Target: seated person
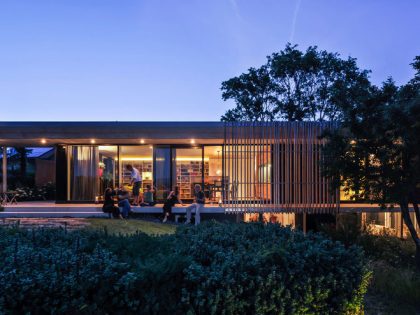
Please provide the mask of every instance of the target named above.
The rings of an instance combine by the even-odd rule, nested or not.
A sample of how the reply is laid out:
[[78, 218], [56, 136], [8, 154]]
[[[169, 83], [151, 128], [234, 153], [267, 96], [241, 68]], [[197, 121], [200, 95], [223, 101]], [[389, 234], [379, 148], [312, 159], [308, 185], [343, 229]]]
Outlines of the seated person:
[[149, 184], [146, 186], [146, 190], [143, 194], [142, 197], [142, 201], [140, 205], [141, 206], [143, 207], [148, 206], [153, 206], [157, 203], [154, 200], [154, 191]]
[[124, 218], [128, 218], [129, 213], [131, 210], [131, 206], [129, 201], [129, 197], [130, 197], [129, 193], [127, 190], [126, 191], [122, 185], [117, 191], [116, 193], [118, 198], [118, 205], [121, 209], [122, 207], [122, 215]]
[[115, 206], [115, 201], [113, 197], [115, 196], [115, 192], [112, 188], [108, 188], [105, 190], [104, 197], [104, 203], [102, 209], [104, 213], [108, 213], [110, 217], [117, 218], [122, 218], [119, 208], [120, 207]]

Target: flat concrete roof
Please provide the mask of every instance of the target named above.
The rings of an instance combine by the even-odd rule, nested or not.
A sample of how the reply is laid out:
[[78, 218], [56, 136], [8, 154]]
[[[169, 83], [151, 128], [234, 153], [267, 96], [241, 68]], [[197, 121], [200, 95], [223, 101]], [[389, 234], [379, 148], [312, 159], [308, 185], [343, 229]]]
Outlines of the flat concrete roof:
[[[56, 144], [91, 144], [91, 140], [94, 139], [96, 144], [140, 144], [140, 139], [144, 139], [145, 143], [154, 144], [190, 144], [190, 140], [194, 139], [197, 144], [219, 144], [223, 142], [224, 134], [224, 122], [155, 122], [109, 121], [61, 122], [57, 121], [55, 122], [0, 122], [0, 145], [7, 145], [11, 146], [16, 145], [44, 145], [46, 146]], [[47, 143], [41, 143], [41, 139], [45, 139]]]

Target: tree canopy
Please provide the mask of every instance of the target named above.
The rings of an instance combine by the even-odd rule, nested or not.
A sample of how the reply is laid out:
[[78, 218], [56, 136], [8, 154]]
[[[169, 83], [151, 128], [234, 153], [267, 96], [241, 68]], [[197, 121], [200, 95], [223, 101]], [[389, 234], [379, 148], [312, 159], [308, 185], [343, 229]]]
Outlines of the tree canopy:
[[226, 100], [231, 99], [235, 101], [236, 107], [229, 110], [221, 117], [222, 121], [267, 121], [280, 120], [297, 121], [310, 120], [315, 121], [336, 120], [341, 117], [342, 109], [349, 106], [365, 97], [366, 92], [371, 87], [368, 78], [368, 71], [358, 69], [355, 58], [342, 59], [338, 54], [325, 51], [311, 46], [305, 52], [299, 51], [295, 45], [287, 44], [284, 50], [267, 57], [267, 63], [259, 68], [250, 68], [247, 72], [222, 83], [222, 98]]
[[415, 219], [420, 226], [420, 213], [418, 208], [420, 187], [420, 58], [418, 55], [412, 65], [416, 71], [415, 77], [402, 87], [397, 87], [391, 79], [387, 80], [380, 88], [370, 88], [370, 96], [343, 111], [343, 116], [337, 130], [332, 130], [325, 134], [327, 141], [324, 151], [324, 174], [333, 179], [333, 189], [342, 188], [353, 200], [369, 200], [385, 207], [396, 204], [400, 206], [403, 218], [416, 245], [417, 252], [416, 256], [417, 262], [420, 268], [420, 240], [409, 214], [409, 204], [413, 204]]

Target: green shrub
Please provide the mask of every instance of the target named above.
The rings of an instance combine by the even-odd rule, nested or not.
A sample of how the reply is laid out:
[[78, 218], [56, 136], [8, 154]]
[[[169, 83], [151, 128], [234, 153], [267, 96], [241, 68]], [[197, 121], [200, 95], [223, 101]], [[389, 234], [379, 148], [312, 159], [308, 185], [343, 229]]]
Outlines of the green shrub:
[[67, 314], [88, 313], [137, 314], [357, 314], [363, 311], [363, 300], [370, 274], [365, 268], [362, 250], [357, 247], [346, 248], [341, 244], [313, 234], [306, 235], [278, 225], [208, 223], [197, 227], [179, 228], [175, 235], [151, 236], [140, 233], [131, 236], [109, 235], [105, 232], [80, 231], [68, 233], [64, 229], [28, 231], [14, 228], [0, 228], [0, 269], [0, 310], [12, 313], [62, 313]]

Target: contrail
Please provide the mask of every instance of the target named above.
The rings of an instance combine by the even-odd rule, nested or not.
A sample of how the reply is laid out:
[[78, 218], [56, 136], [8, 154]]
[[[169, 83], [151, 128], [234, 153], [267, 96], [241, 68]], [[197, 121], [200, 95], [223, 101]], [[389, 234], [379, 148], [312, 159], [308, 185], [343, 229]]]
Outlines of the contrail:
[[296, 25], [298, 13], [300, 8], [301, 0], [297, 0], [294, 12], [294, 16], [293, 16], [291, 32], [289, 40], [290, 43], [293, 43], [294, 39]]
[[238, 19], [241, 19], [241, 14], [240, 16], [238, 5], [236, 1], [237, 0], [230, 0], [231, 5], [233, 10], [235, 14]]

